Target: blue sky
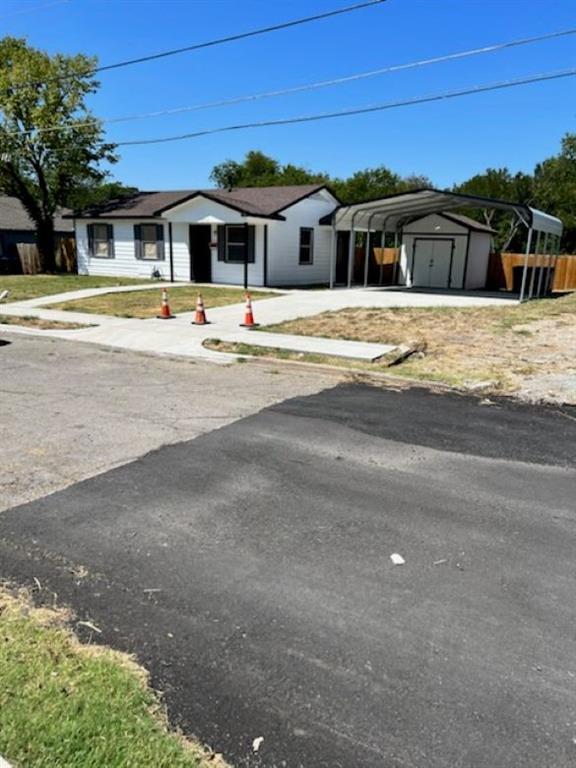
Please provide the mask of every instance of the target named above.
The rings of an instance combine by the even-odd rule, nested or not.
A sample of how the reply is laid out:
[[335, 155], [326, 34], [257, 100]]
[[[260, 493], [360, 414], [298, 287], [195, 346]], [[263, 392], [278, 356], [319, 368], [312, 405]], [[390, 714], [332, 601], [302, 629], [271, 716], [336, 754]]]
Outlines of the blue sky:
[[[536, 162], [558, 151], [563, 134], [576, 131], [576, 77], [449, 101], [317, 123], [250, 130], [149, 147], [124, 147], [112, 174], [121, 181], [146, 189], [190, 188], [208, 186], [211, 167], [227, 158], [240, 159], [249, 149], [259, 149], [279, 159], [344, 177], [361, 168], [385, 165], [402, 174], [427, 174], [438, 187], [449, 186], [491, 166], [531, 172]], [[178, 107], [302, 84], [576, 26], [575, 0], [391, 0], [372, 8], [239, 42], [102, 74], [100, 92], [89, 102], [95, 113], [102, 118]], [[350, 0], [102, 0], [3, 0], [0, 6], [1, 33], [27, 37], [31, 45], [53, 52], [97, 54], [102, 65], [349, 5]], [[378, 77], [326, 89], [182, 115], [109, 126], [108, 139], [118, 141], [169, 135], [236, 123], [352, 108], [576, 66], [576, 36], [520, 48]]]

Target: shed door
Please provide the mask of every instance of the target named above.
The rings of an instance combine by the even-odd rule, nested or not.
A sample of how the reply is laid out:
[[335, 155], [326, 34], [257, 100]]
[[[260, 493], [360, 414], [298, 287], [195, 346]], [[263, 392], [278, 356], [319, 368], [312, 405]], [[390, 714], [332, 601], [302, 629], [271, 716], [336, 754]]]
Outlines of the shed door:
[[412, 282], [415, 287], [450, 288], [450, 277], [454, 244], [454, 239], [433, 239], [415, 238], [414, 246]]

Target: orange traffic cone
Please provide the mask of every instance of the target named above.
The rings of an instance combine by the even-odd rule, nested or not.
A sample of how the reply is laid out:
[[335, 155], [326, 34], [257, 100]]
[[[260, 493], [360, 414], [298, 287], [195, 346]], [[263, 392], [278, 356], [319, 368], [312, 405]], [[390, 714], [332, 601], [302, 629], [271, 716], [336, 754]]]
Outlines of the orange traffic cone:
[[240, 324], [241, 327], [250, 328], [258, 327], [259, 323], [255, 323], [252, 308], [251, 298], [249, 293], [246, 293], [246, 302], [245, 309], [244, 322]]
[[161, 294], [161, 308], [160, 315], [157, 316], [158, 319], [171, 319], [175, 316], [171, 314], [169, 305], [167, 288], [163, 288]]
[[202, 295], [199, 293], [197, 297], [196, 309], [195, 314], [195, 318], [192, 324], [197, 325], [202, 325], [209, 324], [209, 321], [207, 321]]

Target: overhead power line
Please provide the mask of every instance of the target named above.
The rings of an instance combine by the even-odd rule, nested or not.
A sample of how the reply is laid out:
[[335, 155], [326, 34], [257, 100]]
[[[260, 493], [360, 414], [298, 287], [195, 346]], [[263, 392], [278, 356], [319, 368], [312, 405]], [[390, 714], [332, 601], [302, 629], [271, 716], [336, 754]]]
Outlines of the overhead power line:
[[258, 29], [219, 38], [209, 41], [145, 56], [99, 67], [93, 70], [96, 73], [156, 60], [219, 45], [269, 33], [351, 12], [386, 2], [386, 0], [366, 0], [356, 4], [301, 18]]
[[0, 20], [16, 16], [30, 13], [43, 10], [57, 5], [61, 5], [70, 2], [70, 0], [54, 0], [54, 1], [42, 5], [38, 5], [25, 8], [6, 14], [0, 15]]
[[[170, 57], [189, 52], [196, 51], [262, 35], [352, 12], [381, 4], [388, 0], [363, 0], [365, 1], [351, 5], [273, 25], [230, 35], [191, 45], [114, 63], [100, 66], [87, 70], [83, 75], [90, 75], [113, 70]], [[37, 82], [17, 83], [10, 87], [19, 88], [34, 85], [42, 85], [49, 82], [71, 79], [79, 75], [77, 74], [64, 75]]]
[[[569, 29], [485, 46], [435, 57], [376, 69], [335, 78], [279, 89], [191, 105], [102, 119], [101, 123], [114, 124], [182, 114], [213, 108], [229, 106], [320, 89], [349, 83], [373, 77], [465, 58], [555, 39], [576, 34], [576, 28]], [[23, 132], [14, 132], [8, 135], [18, 136], [78, 129], [93, 124], [93, 119], [68, 125], [55, 125]]]
[[129, 146], [158, 144], [179, 141], [214, 134], [254, 128], [259, 128], [311, 122], [376, 112], [409, 106], [452, 99], [464, 96], [510, 88], [540, 82], [549, 81], [576, 75], [576, 68], [553, 72], [543, 73], [532, 76], [483, 85], [476, 86], [454, 91], [450, 91], [409, 99], [332, 112], [300, 116], [289, 118], [258, 121], [225, 126], [172, 136], [156, 138], [115, 142], [116, 146]]

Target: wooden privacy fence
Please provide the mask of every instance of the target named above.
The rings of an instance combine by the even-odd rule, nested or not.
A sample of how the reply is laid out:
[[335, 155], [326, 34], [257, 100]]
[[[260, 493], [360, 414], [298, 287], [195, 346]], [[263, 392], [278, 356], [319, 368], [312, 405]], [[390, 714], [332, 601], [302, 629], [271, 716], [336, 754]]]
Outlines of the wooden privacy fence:
[[[503, 253], [499, 254], [493, 253], [490, 257], [488, 273], [487, 288], [497, 290], [519, 291], [522, 273], [526, 258], [525, 254], [515, 253]], [[576, 290], [576, 255], [560, 255], [553, 263], [553, 269], [552, 292], [558, 292]], [[528, 260], [528, 269], [542, 269], [546, 271], [548, 267], [548, 256], [536, 255], [529, 255]]]
[[[56, 269], [61, 272], [72, 273], [76, 273], [77, 269], [75, 239], [72, 237], [59, 237], [56, 241]], [[16, 246], [21, 267], [23, 274], [37, 274], [41, 272], [39, 255], [37, 247], [35, 243], [18, 243]]]

